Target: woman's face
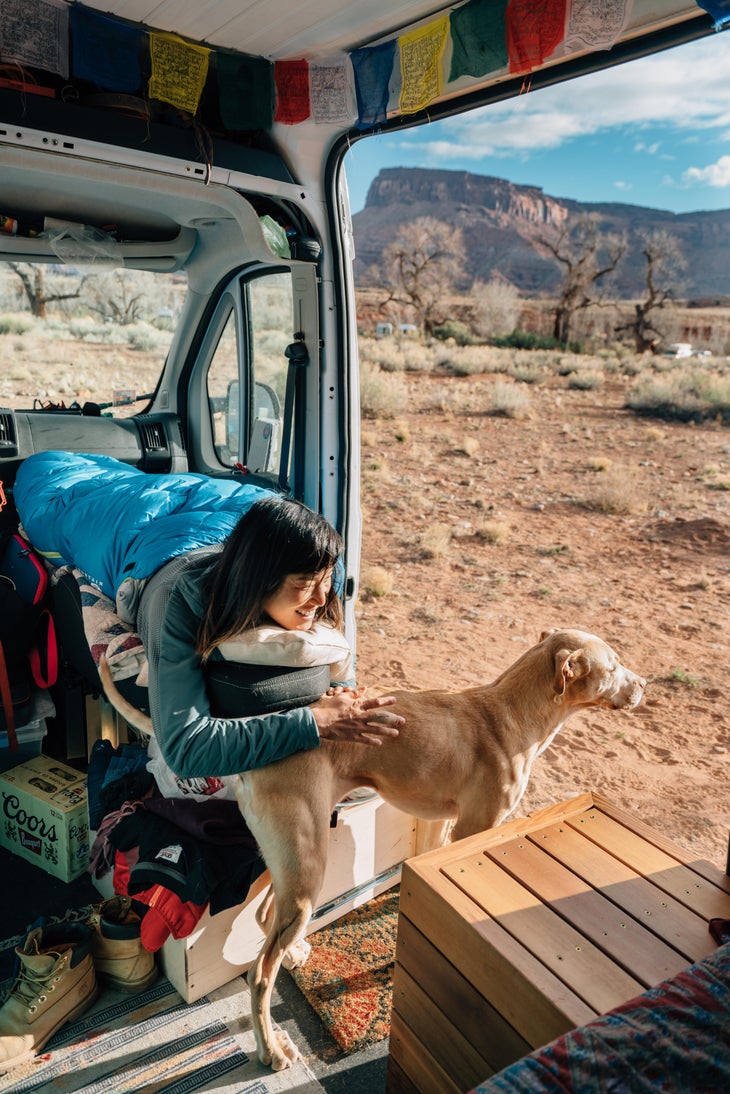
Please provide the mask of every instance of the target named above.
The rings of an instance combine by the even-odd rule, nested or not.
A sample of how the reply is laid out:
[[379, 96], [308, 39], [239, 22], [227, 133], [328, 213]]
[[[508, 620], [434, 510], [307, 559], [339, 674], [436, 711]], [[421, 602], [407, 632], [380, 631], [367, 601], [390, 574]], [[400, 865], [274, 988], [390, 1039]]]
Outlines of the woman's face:
[[292, 574], [287, 576], [277, 590], [263, 602], [263, 609], [270, 619], [286, 630], [298, 630], [307, 631], [311, 629], [319, 612], [325, 605], [332, 583], [332, 567], [315, 574]]

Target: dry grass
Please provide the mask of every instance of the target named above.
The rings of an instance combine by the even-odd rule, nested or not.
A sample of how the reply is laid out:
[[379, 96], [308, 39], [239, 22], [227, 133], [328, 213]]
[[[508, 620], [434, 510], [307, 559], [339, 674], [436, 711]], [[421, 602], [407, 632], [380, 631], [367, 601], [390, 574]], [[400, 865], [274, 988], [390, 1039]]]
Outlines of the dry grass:
[[502, 416], [512, 419], [524, 419], [530, 416], [530, 403], [529, 396], [523, 387], [498, 381], [494, 386], [492, 394], [491, 413], [495, 415]]
[[596, 456], [588, 459], [586, 465], [589, 470], [605, 472], [611, 468], [613, 462], [611, 458], [606, 456]]
[[479, 524], [475, 529], [475, 533], [478, 538], [484, 542], [494, 545], [501, 545], [507, 542], [510, 537], [510, 528], [508, 524], [498, 521], [489, 521]]
[[401, 413], [407, 403], [407, 390], [401, 376], [386, 373], [374, 365], [364, 362], [360, 369], [360, 384], [361, 414], [367, 418], [391, 418]]
[[448, 556], [451, 548], [452, 534], [450, 527], [442, 523], [434, 523], [418, 537], [418, 545], [422, 557], [429, 559], [442, 559]]
[[601, 473], [592, 481], [590, 491], [583, 501], [586, 507], [606, 514], [625, 515], [644, 513], [651, 507], [651, 493], [648, 485], [637, 469], [627, 466], [613, 465], [606, 471]]
[[362, 570], [360, 577], [360, 585], [361, 591], [370, 596], [377, 598], [385, 597], [393, 592], [394, 586], [394, 575], [383, 566], [372, 566]]

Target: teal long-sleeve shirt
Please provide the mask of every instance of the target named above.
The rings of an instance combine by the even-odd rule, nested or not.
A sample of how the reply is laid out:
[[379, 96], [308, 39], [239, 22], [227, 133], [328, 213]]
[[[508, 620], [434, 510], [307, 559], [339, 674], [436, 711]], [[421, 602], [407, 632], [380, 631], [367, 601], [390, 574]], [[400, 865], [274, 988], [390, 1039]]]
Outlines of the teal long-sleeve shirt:
[[206, 690], [202, 663], [195, 649], [195, 637], [203, 609], [206, 572], [221, 548], [202, 548], [169, 563], [151, 579], [141, 599], [137, 623], [148, 658], [150, 711], [156, 737], [165, 761], [176, 775], [185, 778], [232, 775], [269, 764], [301, 750], [320, 747], [320, 739], [314, 716], [308, 707], [263, 716], [224, 718], [212, 716]]

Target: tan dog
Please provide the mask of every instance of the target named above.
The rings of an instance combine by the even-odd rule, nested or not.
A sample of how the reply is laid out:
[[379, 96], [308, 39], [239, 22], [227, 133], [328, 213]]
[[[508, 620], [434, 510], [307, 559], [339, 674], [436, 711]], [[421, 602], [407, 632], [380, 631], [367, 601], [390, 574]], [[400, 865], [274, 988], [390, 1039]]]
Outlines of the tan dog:
[[[395, 711], [407, 719], [397, 738], [387, 740], [381, 747], [324, 740], [320, 749], [301, 752], [274, 764], [241, 774], [238, 795], [240, 808], [271, 873], [273, 893], [262, 904], [260, 922], [269, 931], [264, 945], [248, 976], [259, 1059], [279, 1071], [299, 1059], [299, 1053], [285, 1032], [273, 1030], [270, 1013], [271, 993], [280, 964], [288, 951], [290, 964], [306, 958], [307, 946], [298, 949], [322, 885], [327, 858], [330, 814], [334, 804], [356, 787], [371, 786], [387, 801], [408, 814], [424, 819], [453, 821], [452, 838], [458, 839], [500, 824], [515, 809], [525, 791], [534, 759], [547, 747], [572, 713], [587, 707], [630, 708], [641, 702], [646, 681], [623, 666], [615, 652], [600, 638], [579, 630], [557, 630], [543, 634], [540, 641], [489, 685], [458, 691], [388, 692], [396, 696]], [[117, 704], [108, 687], [109, 700]]]

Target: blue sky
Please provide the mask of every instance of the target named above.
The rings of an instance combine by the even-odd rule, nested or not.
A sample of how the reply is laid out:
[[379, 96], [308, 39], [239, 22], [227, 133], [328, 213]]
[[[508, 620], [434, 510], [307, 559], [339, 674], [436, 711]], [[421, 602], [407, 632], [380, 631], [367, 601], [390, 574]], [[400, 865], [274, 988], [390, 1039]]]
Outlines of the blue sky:
[[422, 167], [462, 170], [542, 187], [547, 194], [581, 201], [620, 202], [678, 212], [730, 208], [730, 30], [645, 59], [530, 94], [442, 122], [357, 142], [346, 156], [346, 170], [353, 214], [363, 207], [370, 182], [385, 167]]

